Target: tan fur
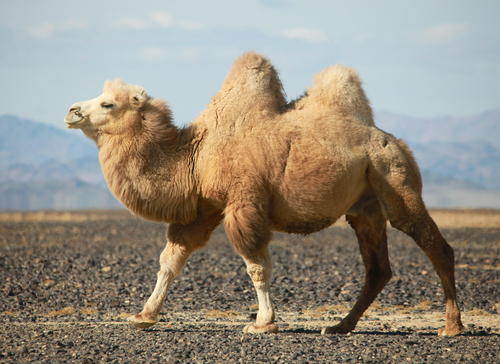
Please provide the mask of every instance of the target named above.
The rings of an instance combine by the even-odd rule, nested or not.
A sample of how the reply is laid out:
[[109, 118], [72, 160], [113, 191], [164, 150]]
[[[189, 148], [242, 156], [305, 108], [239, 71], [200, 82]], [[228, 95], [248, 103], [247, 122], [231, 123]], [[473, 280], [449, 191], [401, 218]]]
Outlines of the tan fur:
[[147, 219], [170, 223], [167, 247], [161, 257], [161, 269], [155, 290], [142, 312], [130, 319], [134, 325], [144, 327], [155, 323], [169, 284], [191, 253], [205, 244], [211, 233], [223, 218], [226, 231], [234, 247], [244, 258], [258, 294], [260, 306], [257, 323], [246, 328], [246, 332], [276, 332], [269, 288], [272, 267], [267, 248], [273, 231], [306, 234], [325, 229], [346, 213], [358, 237], [367, 272], [366, 284], [357, 303], [349, 315], [339, 325], [325, 329], [325, 333], [344, 333], [352, 330], [359, 318], [390, 278], [385, 229], [386, 220], [415, 239], [430, 258], [442, 280], [446, 295], [448, 319], [443, 334], [456, 335], [462, 330], [455, 292], [453, 253], [428, 214], [421, 197], [422, 181], [415, 159], [405, 143], [375, 127], [370, 106], [356, 71], [342, 66], [333, 66], [316, 75], [312, 87], [298, 100], [287, 104], [277, 72], [268, 59], [250, 51], [235, 61], [221, 89], [213, 98], [207, 109], [187, 128], [179, 130], [172, 122], [170, 109], [163, 101], [149, 97], [142, 88], [126, 84], [119, 80], [106, 82], [103, 95], [93, 100], [73, 105], [66, 119], [69, 127], [80, 128], [98, 144], [101, 165], [111, 191], [131, 211]]
[[339, 116], [342, 115], [349, 119], [355, 118], [360, 124], [374, 126], [373, 115], [369, 102], [362, 88], [362, 84], [356, 71], [350, 68], [339, 65], [335, 65], [330, 67], [315, 75], [313, 82], [313, 87], [307, 90], [304, 96], [297, 101], [295, 108], [300, 109], [305, 107], [314, 108], [325, 108], [334, 109]]

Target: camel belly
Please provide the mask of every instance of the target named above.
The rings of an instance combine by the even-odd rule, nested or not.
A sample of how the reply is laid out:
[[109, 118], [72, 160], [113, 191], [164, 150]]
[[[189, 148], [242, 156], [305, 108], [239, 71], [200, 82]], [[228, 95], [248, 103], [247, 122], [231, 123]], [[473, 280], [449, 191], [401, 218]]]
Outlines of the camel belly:
[[305, 191], [302, 196], [298, 190], [292, 197], [292, 199], [285, 199], [281, 196], [275, 197], [271, 208], [271, 222], [272, 230], [282, 232], [307, 235], [320, 231], [332, 225], [354, 205], [368, 187], [366, 182], [361, 182], [349, 193], [345, 193], [345, 189], [338, 188], [344, 192], [317, 195], [315, 199], [310, 199], [309, 191]]
[[324, 147], [326, 148], [305, 148], [306, 152], [291, 149], [280, 187], [274, 196], [271, 208], [271, 217], [273, 230], [301, 234], [309, 234], [326, 228], [347, 212], [352, 205], [359, 199], [368, 187], [366, 172], [368, 165], [367, 161], [363, 154], [358, 154], [352, 150], [348, 151]]
[[298, 234], [302, 235], [306, 235], [314, 233], [322, 230], [332, 225], [337, 219], [326, 217], [324, 218], [316, 219], [312, 219], [304, 221], [294, 220], [296, 221], [273, 221], [272, 228], [273, 231]]

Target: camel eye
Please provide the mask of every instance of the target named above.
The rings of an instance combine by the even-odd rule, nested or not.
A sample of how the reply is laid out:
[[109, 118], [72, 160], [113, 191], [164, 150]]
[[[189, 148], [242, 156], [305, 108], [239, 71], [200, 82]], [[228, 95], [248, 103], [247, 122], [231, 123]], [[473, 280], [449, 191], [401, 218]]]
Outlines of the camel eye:
[[106, 109], [109, 109], [113, 108], [114, 105], [112, 104], [102, 103], [104, 104], [101, 104], [102, 107]]

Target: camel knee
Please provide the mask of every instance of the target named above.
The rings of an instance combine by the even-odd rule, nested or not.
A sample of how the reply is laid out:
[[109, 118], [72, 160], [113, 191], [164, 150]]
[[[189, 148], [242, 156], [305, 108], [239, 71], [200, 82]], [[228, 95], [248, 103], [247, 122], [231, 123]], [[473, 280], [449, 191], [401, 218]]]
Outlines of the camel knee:
[[243, 256], [247, 266], [247, 273], [251, 278], [255, 285], [260, 285], [265, 284], [269, 282], [271, 278], [272, 272], [272, 263], [269, 252], [267, 247], [260, 252], [251, 256]]
[[258, 265], [249, 265], [247, 268], [247, 272], [256, 286], [257, 285], [261, 285], [266, 283], [270, 281], [272, 272], [271, 273], [271, 269]]
[[163, 251], [160, 256], [160, 272], [171, 272], [175, 278], [177, 276], [181, 273], [181, 271], [191, 252], [182, 246], [176, 245], [169, 242]]
[[377, 264], [377, 266], [366, 270], [366, 277], [365, 281], [368, 286], [375, 288], [377, 288], [377, 290], [381, 290], [391, 279], [393, 275], [391, 269], [389, 265], [381, 265]]
[[366, 272], [368, 276], [376, 278], [377, 281], [382, 281], [386, 283], [389, 282], [393, 275], [392, 270], [388, 261], [384, 261], [380, 260], [379, 261], [373, 262], [371, 268], [366, 270], [368, 271]]
[[418, 219], [411, 221], [391, 221], [392, 226], [403, 232], [414, 240], [417, 244], [427, 255], [439, 257], [445, 264], [454, 264], [454, 251], [441, 234], [438, 228], [430, 216], [426, 218]]
[[428, 256], [433, 264], [438, 275], [443, 279], [449, 280], [449, 276], [454, 275], [455, 260], [455, 256], [453, 248], [443, 239], [440, 245], [437, 245], [431, 249], [425, 252]]
[[392, 279], [393, 275], [392, 271], [390, 267], [387, 268], [389, 269], [386, 269], [382, 272], [380, 276], [380, 280], [383, 284], [384, 286]]
[[427, 219], [422, 219], [414, 218], [416, 219], [398, 220], [391, 220], [391, 225], [395, 228], [401, 231], [412, 238], [416, 242], [418, 246], [424, 250], [429, 250], [433, 248], [440, 239], [444, 240], [437, 229], [432, 229], [431, 225]]
[[443, 239], [442, 245], [443, 249], [443, 255], [447, 261], [454, 264], [455, 258], [454, 249]]

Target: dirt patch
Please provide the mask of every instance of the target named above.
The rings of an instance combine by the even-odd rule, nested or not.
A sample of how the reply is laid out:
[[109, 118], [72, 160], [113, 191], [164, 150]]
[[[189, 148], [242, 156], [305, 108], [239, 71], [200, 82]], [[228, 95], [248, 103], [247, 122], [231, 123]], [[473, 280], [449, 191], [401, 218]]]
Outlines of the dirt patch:
[[[438, 209], [431, 209], [429, 212], [439, 228], [500, 228], [500, 210], [492, 209], [452, 209], [448, 210]], [[343, 217], [335, 223], [335, 226], [342, 227], [350, 227]], [[388, 225], [390, 227], [389, 222]]]
[[48, 312], [50, 313], [46, 316], [66, 316], [73, 315], [75, 312], [76, 311], [74, 307], [69, 306], [60, 310], [54, 311]]
[[[26, 212], [0, 212], [0, 222], [4, 221], [19, 222], [39, 222], [43, 221], [76, 222], [107, 220], [140, 219], [128, 211], [124, 210], [97, 210], [75, 211], [48, 211]], [[430, 209], [430, 213], [437, 225], [441, 228], [464, 228], [468, 227], [473, 228], [496, 228], [500, 227], [500, 210], [492, 209]], [[338, 227], [350, 227], [343, 217], [334, 224]]]
[[0, 222], [43, 222], [41, 221], [50, 222], [75, 222], [92, 221], [105, 220], [128, 219], [139, 219], [124, 208], [123, 210], [92, 210], [70, 211], [47, 211], [25, 212], [0, 212]]
[[460, 210], [430, 210], [430, 213], [437, 225], [441, 228], [463, 228], [467, 227], [474, 228], [500, 228], [500, 210], [488, 209], [480, 209], [476, 210], [472, 209], [462, 209]]

